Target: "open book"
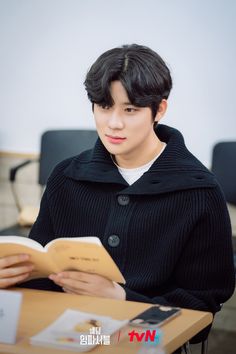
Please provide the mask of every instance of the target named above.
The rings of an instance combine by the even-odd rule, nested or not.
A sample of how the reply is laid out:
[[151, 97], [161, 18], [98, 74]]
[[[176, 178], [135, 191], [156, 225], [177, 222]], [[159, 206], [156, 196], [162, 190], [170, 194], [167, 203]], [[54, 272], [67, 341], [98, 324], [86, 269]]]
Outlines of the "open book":
[[121, 283], [125, 283], [125, 280], [117, 266], [102, 244], [98, 237], [91, 236], [85, 237], [59, 238], [50, 242], [44, 247], [36, 241], [31, 239], [19, 236], [0, 236], [0, 257], [3, 257], [22, 253], [31, 255], [30, 261], [35, 265], [35, 269], [33, 270], [29, 279], [46, 277], [50, 274], [68, 270], [78, 270], [101, 275], [111, 280]]

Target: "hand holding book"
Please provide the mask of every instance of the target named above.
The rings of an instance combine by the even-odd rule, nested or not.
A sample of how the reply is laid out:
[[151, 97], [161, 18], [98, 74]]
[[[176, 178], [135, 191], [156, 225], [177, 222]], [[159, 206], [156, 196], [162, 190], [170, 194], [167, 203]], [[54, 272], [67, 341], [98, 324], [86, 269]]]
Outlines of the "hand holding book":
[[97, 296], [116, 299], [125, 300], [126, 295], [124, 290], [119, 284], [104, 277], [100, 275], [87, 273], [83, 272], [73, 271], [67, 271], [56, 274], [50, 275], [49, 278], [54, 281], [57, 285], [61, 286], [65, 292], [72, 294], [88, 295], [93, 296]]
[[[118, 268], [109, 254], [103, 246], [98, 237], [83, 237], [61, 238], [56, 239], [50, 242], [44, 247], [34, 240], [23, 237], [15, 236], [2, 236], [0, 239], [0, 279], [12, 277], [12, 281], [3, 282], [1, 287], [6, 287], [15, 284], [14, 272], [19, 276], [18, 281], [47, 277], [52, 274], [56, 274], [65, 271], [78, 271], [87, 273], [98, 274], [103, 277], [119, 283], [125, 283], [125, 280]], [[33, 271], [30, 264], [24, 262], [23, 258], [19, 254], [25, 254], [31, 256], [27, 260], [33, 263], [34, 267]], [[1, 274], [1, 269], [4, 269], [4, 275]], [[24, 271], [26, 278], [22, 279]], [[16, 267], [13, 265], [22, 263]], [[5, 267], [10, 267], [7, 271]], [[17, 258], [8, 258], [13, 256]]]
[[8, 287], [13, 286], [20, 282], [25, 281], [30, 277], [30, 275], [34, 268], [34, 266], [30, 261], [30, 256], [26, 254], [15, 254], [17, 255], [8, 256], [4, 256], [0, 258], [0, 289], [3, 289]]

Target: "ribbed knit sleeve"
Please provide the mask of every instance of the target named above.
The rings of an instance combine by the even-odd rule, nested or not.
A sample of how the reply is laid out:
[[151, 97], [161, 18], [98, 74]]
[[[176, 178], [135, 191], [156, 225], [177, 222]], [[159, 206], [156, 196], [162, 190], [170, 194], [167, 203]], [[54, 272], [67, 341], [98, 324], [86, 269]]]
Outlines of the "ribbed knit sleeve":
[[[50, 205], [50, 198], [61, 188], [65, 181], [65, 178], [63, 174], [63, 171], [71, 161], [72, 159], [70, 158], [63, 161], [56, 166], [53, 171], [48, 180], [47, 185], [45, 190], [41, 201], [39, 214], [36, 221], [33, 226], [29, 235], [29, 237], [35, 240], [44, 246], [58, 236], [55, 234], [53, 224], [53, 217], [51, 216]], [[63, 208], [63, 205], [60, 206]]]
[[199, 208], [203, 209], [204, 211], [189, 236], [188, 241], [177, 263], [174, 273], [170, 282], [172, 287], [164, 294], [151, 298], [142, 295], [124, 286], [127, 300], [138, 301], [168, 305], [167, 304], [199, 310], [205, 310], [214, 313], [220, 309], [220, 304], [226, 301], [233, 294], [235, 286], [235, 281], [230, 221], [225, 202], [220, 189], [217, 187], [205, 191], [205, 200], [199, 199], [204, 205], [195, 205], [195, 212]]
[[[60, 163], [56, 166], [49, 179], [41, 201], [39, 214], [36, 221], [33, 226], [28, 237], [35, 240], [44, 246], [51, 241], [56, 238], [55, 232], [54, 231], [52, 218], [50, 213], [49, 202], [50, 197], [60, 188], [64, 181], [64, 177], [62, 172], [66, 165], [67, 166], [71, 159], [68, 159]], [[42, 289], [52, 291], [62, 291], [61, 287], [57, 286], [54, 282], [46, 278], [42, 278], [38, 279], [34, 279], [23, 283], [19, 286], [26, 288]]]
[[[46, 189], [42, 198], [41, 202], [40, 211], [37, 219], [31, 230], [29, 237], [35, 240], [44, 246], [54, 238], [54, 234], [48, 206], [47, 195], [47, 189]], [[50, 280], [46, 278], [41, 278], [39, 279], [35, 279], [21, 283], [20, 287], [26, 288], [41, 289], [52, 291], [61, 291], [61, 288], [55, 284]]]
[[50, 215], [50, 212], [48, 204], [48, 192], [46, 188], [41, 201], [40, 210], [40, 211], [36, 221], [33, 226], [30, 233], [29, 238], [31, 238], [35, 240], [44, 246], [53, 239], [54, 239], [54, 234], [53, 227]]

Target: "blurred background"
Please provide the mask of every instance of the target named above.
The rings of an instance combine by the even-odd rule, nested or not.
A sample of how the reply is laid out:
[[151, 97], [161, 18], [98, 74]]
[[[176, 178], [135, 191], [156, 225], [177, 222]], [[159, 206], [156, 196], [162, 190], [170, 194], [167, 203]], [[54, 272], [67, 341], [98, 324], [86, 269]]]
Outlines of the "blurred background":
[[210, 164], [211, 149], [216, 140], [235, 139], [236, 131], [235, 83], [236, 79], [236, 68], [235, 64], [236, 52], [235, 30], [236, 4], [235, 0], [167, 0], [163, 1], [155, 0], [85, 0], [0, 0], [0, 115], [1, 119], [0, 136], [0, 150], [18, 152], [39, 152], [39, 136], [45, 129], [63, 127], [94, 127], [90, 104], [87, 99], [83, 84], [87, 70], [97, 57], [107, 49], [127, 43], [137, 43], [149, 46], [160, 54], [168, 64], [171, 70], [174, 84], [169, 103], [169, 110], [163, 122], [176, 127], [182, 131], [190, 150], [206, 164]]
[[[26, 158], [36, 158], [40, 151], [40, 140], [43, 132], [50, 129], [95, 129], [90, 103], [87, 99], [83, 84], [87, 70], [99, 55], [108, 49], [124, 44], [138, 43], [148, 46], [159, 53], [170, 67], [173, 79], [173, 89], [170, 96], [168, 111], [162, 122], [175, 127], [183, 133], [187, 147], [209, 168], [211, 168], [213, 146], [220, 141], [236, 141], [236, 64], [236, 43], [235, 39], [236, 1], [228, 0], [108, 0], [0, 0], [0, 199], [0, 229], [5, 229], [16, 222], [18, 213], [9, 184], [9, 169]], [[215, 322], [210, 341], [210, 353], [235, 353], [236, 342], [233, 343], [236, 329], [236, 300], [234, 296], [223, 308]], [[28, 166], [18, 174], [17, 184], [22, 202], [37, 205], [40, 195], [40, 189], [37, 182], [38, 166], [36, 162]], [[229, 205], [231, 215], [235, 212], [233, 205]], [[231, 216], [232, 225], [235, 228], [235, 218]]]

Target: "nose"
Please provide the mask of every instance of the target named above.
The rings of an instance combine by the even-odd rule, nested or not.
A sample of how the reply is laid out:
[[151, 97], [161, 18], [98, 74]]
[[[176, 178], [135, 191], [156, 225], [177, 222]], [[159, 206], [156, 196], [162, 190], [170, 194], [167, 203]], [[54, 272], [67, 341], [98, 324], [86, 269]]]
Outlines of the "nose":
[[108, 122], [108, 127], [113, 130], [119, 129], [117, 130], [123, 129], [124, 125], [122, 118], [122, 117], [119, 116], [118, 112], [114, 110], [109, 117]]

